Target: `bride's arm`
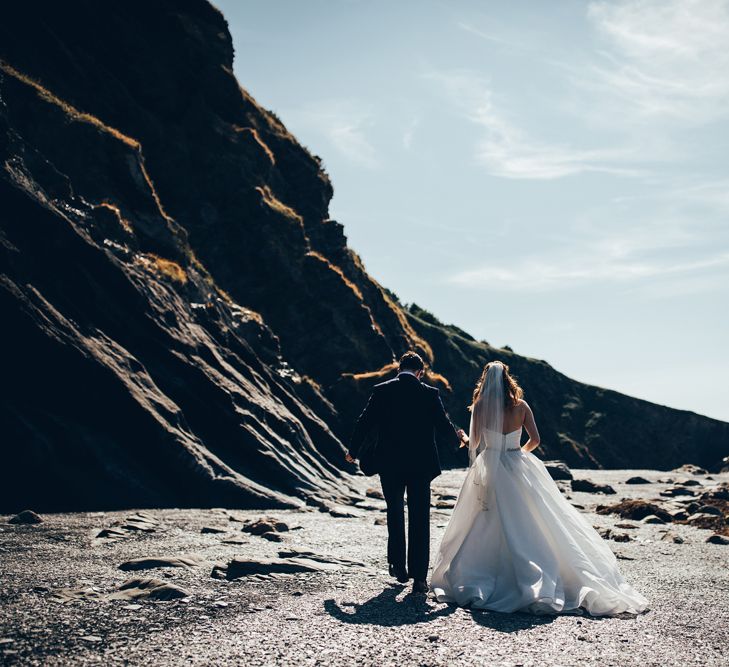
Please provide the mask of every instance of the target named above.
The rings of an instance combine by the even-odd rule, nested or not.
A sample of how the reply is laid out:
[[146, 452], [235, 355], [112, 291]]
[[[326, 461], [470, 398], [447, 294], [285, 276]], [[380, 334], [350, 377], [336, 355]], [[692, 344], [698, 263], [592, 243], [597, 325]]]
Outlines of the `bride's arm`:
[[540, 438], [532, 410], [526, 401], [522, 401], [525, 411], [523, 426], [526, 430], [529, 436], [528, 441], [523, 445], [522, 449], [527, 452], [531, 452], [539, 446], [540, 442]]

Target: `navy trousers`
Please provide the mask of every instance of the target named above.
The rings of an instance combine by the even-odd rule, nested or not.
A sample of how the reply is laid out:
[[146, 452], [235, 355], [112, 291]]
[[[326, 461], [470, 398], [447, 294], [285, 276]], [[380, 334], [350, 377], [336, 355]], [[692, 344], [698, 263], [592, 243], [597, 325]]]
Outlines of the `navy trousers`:
[[379, 475], [387, 507], [388, 542], [387, 551], [388, 562], [398, 568], [404, 568], [406, 563], [406, 548], [404, 502], [405, 493], [407, 492], [408, 518], [407, 567], [410, 577], [416, 580], [426, 581], [429, 564], [430, 530], [430, 480], [426, 478], [414, 479], [406, 479], [396, 474], [384, 474]]

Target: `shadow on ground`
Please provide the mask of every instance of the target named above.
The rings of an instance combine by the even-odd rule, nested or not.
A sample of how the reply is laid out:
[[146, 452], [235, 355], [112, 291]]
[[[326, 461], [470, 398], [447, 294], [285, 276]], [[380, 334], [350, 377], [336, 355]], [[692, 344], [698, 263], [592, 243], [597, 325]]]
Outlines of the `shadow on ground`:
[[[342, 622], [350, 624], [367, 624], [391, 627], [425, 623], [454, 614], [459, 608], [454, 605], [441, 606], [434, 604], [424, 595], [410, 593], [398, 601], [398, 596], [406, 587], [394, 584], [363, 603], [353, 602], [338, 603], [332, 599], [324, 600], [324, 609], [331, 616]], [[476, 624], [503, 633], [513, 633], [552, 623], [559, 616], [550, 614], [538, 615], [523, 613], [502, 613], [483, 610], [465, 609]], [[603, 619], [585, 614], [569, 614], [580, 616], [586, 620], [598, 621]], [[635, 618], [633, 616], [624, 615], [618, 618]]]
[[456, 611], [457, 607], [437, 607], [429, 602], [426, 596], [419, 594], [409, 594], [398, 601], [397, 596], [404, 590], [405, 586], [390, 586], [372, 598], [362, 603], [352, 602], [342, 602], [341, 606], [332, 599], [324, 600], [324, 610], [333, 617], [345, 623], [356, 624], [369, 624], [390, 627], [426, 623], [451, 614]]

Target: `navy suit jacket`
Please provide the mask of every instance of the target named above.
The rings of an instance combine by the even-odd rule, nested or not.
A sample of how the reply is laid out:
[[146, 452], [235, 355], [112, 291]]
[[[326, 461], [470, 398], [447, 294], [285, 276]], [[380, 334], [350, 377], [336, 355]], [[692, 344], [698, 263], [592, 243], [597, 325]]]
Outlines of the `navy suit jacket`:
[[445, 411], [438, 389], [425, 384], [409, 373], [401, 373], [395, 378], [375, 386], [364, 410], [358, 419], [350, 443], [349, 454], [357, 459], [366, 437], [377, 437], [376, 455], [377, 473], [396, 475], [405, 479], [432, 479], [438, 476], [441, 472], [436, 440], [449, 445], [458, 446], [460, 442], [456, 429]]

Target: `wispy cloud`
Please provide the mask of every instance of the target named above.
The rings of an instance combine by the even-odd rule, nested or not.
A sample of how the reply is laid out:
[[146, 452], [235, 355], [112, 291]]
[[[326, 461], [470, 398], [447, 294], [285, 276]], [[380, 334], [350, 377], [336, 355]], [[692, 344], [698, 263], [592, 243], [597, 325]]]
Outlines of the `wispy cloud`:
[[519, 46], [516, 42], [496, 34], [492, 32], [488, 32], [475, 26], [471, 23], [464, 21], [457, 21], [456, 26], [463, 31], [476, 36], [487, 41], [504, 46], [513, 47]]
[[419, 117], [413, 117], [404, 130], [402, 139], [403, 147], [407, 150], [411, 149], [413, 140], [415, 132], [420, 123]]
[[[528, 258], [508, 267], [495, 265], [459, 272], [450, 277], [448, 282], [461, 286], [485, 289], [536, 292], [575, 287], [598, 283], [612, 284], [616, 283], [635, 284], [646, 279], [696, 275], [711, 270], [721, 269], [723, 273], [729, 266], [729, 253], [722, 253], [691, 261], [673, 262], [666, 260], [653, 260], [628, 257], [608, 252], [588, 252], [584, 248], [578, 256], [551, 257], [547, 260], [538, 257]], [[708, 284], [703, 280], [700, 286], [705, 290]], [[711, 282], [718, 284], [714, 275]]]
[[599, 172], [630, 176], [640, 173], [636, 166], [626, 166], [626, 161], [636, 161], [638, 155], [636, 151], [624, 148], [595, 148], [585, 149], [547, 143], [535, 139], [508, 118], [507, 114], [494, 103], [494, 95], [488, 79], [470, 70], [434, 71], [424, 75], [442, 87], [451, 103], [469, 120], [483, 130], [483, 136], [476, 141], [475, 158], [493, 175], [509, 178], [547, 180], [588, 172]]
[[287, 122], [298, 131], [304, 129], [305, 133], [312, 131], [324, 139], [335, 151], [348, 160], [366, 168], [377, 168], [380, 164], [380, 158], [368, 135], [375, 122], [374, 113], [364, 105], [349, 99], [334, 99], [321, 101], [299, 109], [291, 110], [285, 114]]
[[598, 0], [588, 4], [587, 19], [603, 42], [603, 47], [597, 54], [599, 59], [574, 80], [583, 88], [602, 95], [604, 101], [623, 113], [620, 120], [651, 121], [660, 118], [694, 124], [708, 122], [729, 114], [729, 7], [728, 0]]

